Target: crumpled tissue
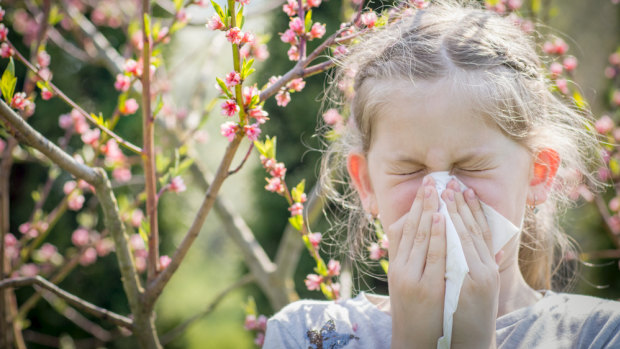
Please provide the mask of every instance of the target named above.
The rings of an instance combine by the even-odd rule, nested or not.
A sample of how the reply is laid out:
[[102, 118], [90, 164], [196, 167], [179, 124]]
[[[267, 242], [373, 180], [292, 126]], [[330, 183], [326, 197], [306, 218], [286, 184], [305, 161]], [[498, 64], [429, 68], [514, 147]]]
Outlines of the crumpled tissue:
[[[446, 278], [443, 323], [443, 336], [438, 339], [437, 348], [442, 349], [450, 348], [452, 333], [453, 319], [453, 315], [456, 310], [465, 275], [469, 272], [469, 270], [458, 234], [447, 210], [446, 204], [440, 196], [439, 199], [439, 212], [444, 215], [446, 226], [446, 265], [445, 280]], [[482, 209], [487, 219], [488, 225], [492, 233], [493, 245], [493, 255], [497, 254], [510, 239], [521, 231], [522, 221], [519, 228], [510, 221], [485, 203], [481, 202]], [[430, 173], [435, 182], [439, 196], [445, 189], [449, 181], [454, 177], [461, 186], [461, 192], [468, 188], [457, 178], [451, 175], [446, 171]]]

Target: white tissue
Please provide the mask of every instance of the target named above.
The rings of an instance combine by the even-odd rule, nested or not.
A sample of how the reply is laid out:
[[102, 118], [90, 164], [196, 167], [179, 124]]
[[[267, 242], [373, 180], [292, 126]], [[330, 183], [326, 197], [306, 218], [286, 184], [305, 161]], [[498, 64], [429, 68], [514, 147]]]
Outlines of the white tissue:
[[[445, 349], [450, 348], [453, 322], [453, 315], [457, 307], [460, 293], [465, 275], [469, 272], [469, 270], [458, 234], [447, 210], [446, 204], [440, 196], [439, 199], [440, 204], [439, 212], [444, 215], [446, 226], [446, 270], [445, 277], [446, 281], [444, 306], [443, 325], [443, 336], [438, 339], [437, 349]], [[493, 245], [493, 255], [497, 254], [506, 243], [516, 234], [521, 230], [521, 227], [516, 227], [513, 223], [486, 204], [481, 202], [482, 209], [487, 219], [488, 225], [492, 233]], [[459, 179], [451, 175], [446, 171], [436, 172], [430, 174], [435, 181], [437, 190], [440, 195], [445, 189], [449, 181], [454, 177], [460, 185], [462, 191], [467, 188]]]

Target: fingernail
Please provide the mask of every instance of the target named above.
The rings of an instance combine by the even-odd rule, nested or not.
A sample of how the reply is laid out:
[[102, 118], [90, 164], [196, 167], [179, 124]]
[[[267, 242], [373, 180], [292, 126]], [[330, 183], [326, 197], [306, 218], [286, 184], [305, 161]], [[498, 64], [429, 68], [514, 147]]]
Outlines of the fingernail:
[[454, 192], [451, 190], [446, 190], [446, 195], [449, 201], [454, 201]]
[[472, 189], [470, 188], [469, 190], [468, 188], [465, 194], [467, 198], [471, 200], [475, 199], [475, 195]]
[[455, 179], [451, 179], [449, 183], [448, 184], [449, 187], [455, 190], [459, 190], [460, 189], [458, 184], [456, 180]]
[[424, 194], [425, 192], [425, 197], [428, 198], [430, 197], [432, 192], [432, 188], [430, 187], [425, 187], [425, 191]]
[[433, 215], [432, 222], [435, 223], [439, 223], [440, 218], [440, 214], [438, 213], [433, 213]]

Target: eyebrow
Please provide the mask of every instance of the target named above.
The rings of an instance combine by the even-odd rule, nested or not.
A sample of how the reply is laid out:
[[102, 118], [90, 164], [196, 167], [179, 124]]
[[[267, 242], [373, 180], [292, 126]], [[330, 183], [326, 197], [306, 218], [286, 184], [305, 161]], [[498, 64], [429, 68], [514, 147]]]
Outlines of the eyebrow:
[[[487, 159], [494, 154], [492, 151], [484, 151], [479, 149], [477, 150], [471, 151], [458, 156], [458, 160], [455, 162], [465, 163], [473, 160], [477, 160], [481, 158], [486, 160]], [[401, 163], [405, 163], [415, 165], [423, 166], [423, 163], [407, 154], [399, 153], [388, 159], [394, 162]]]

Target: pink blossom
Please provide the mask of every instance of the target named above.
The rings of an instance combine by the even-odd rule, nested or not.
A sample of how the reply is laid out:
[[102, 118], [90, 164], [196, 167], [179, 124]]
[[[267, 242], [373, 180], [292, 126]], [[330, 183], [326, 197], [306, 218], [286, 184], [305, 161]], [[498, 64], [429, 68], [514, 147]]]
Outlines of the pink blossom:
[[209, 1], [207, 0], [194, 0], [193, 3], [194, 4], [200, 7], [207, 7], [209, 5]]
[[261, 106], [257, 106], [257, 107], [252, 109], [248, 111], [248, 115], [256, 120], [259, 124], [263, 124], [268, 120], [269, 120], [267, 112], [263, 110]]
[[255, 40], [255, 35], [250, 32], [245, 32], [241, 41], [241, 43], [245, 43], [252, 44]]
[[616, 69], [612, 67], [606, 67], [604, 71], [604, 73], [605, 77], [609, 79], [613, 79], [616, 75]]
[[556, 81], [556, 85], [559, 90], [564, 94], [569, 94], [568, 83], [565, 79], [557, 79]]
[[263, 332], [258, 332], [254, 340], [254, 344], [258, 346], [258, 347], [262, 347], [264, 345], [265, 335]]
[[261, 130], [258, 123], [254, 123], [254, 124], [244, 126], [244, 132], [250, 141], [256, 141], [261, 132]]
[[41, 96], [43, 100], [48, 100], [52, 98], [54, 94], [52, 94], [54, 93], [46, 88], [43, 88], [41, 91]]
[[614, 234], [618, 234], [620, 231], [620, 216], [616, 215], [610, 217], [608, 223], [610, 228]]
[[509, 8], [514, 11], [520, 9], [522, 5], [522, 0], [508, 0], [507, 3]]
[[4, 19], [5, 11], [6, 10], [2, 9], [1, 5], [0, 7], [0, 21], [2, 21]]
[[309, 7], [316, 7], [320, 6], [320, 5], [322, 1], [323, 0], [307, 0], [307, 3]]
[[596, 131], [602, 134], [606, 134], [612, 130], [615, 127], [613, 119], [606, 115], [604, 115], [596, 121], [594, 126], [595, 126]]
[[48, 261], [54, 257], [58, 252], [56, 247], [53, 245], [49, 243], [44, 243], [38, 251], [38, 256], [44, 261]]
[[612, 173], [611, 173], [610, 169], [609, 169], [605, 167], [601, 167], [598, 171], [598, 176], [600, 180], [605, 181], [606, 181], [611, 178]]
[[117, 74], [116, 79], [114, 86], [116, 90], [124, 92], [128, 91], [131, 83], [131, 81], [130, 77], [124, 74]]
[[73, 125], [73, 120], [69, 114], [61, 114], [59, 118], [59, 126], [63, 129], [67, 129]]
[[95, 248], [91, 247], [89, 247], [82, 253], [79, 259], [79, 263], [83, 266], [87, 266], [92, 264], [96, 261], [97, 257], [97, 252]]
[[129, 181], [132, 177], [132, 174], [130, 169], [126, 167], [115, 167], [112, 173], [112, 177], [117, 181], [120, 183], [124, 183]]
[[563, 70], [563, 65], [557, 62], [553, 62], [550, 66], [550, 70], [552, 78], [555, 78], [561, 74]]
[[366, 27], [370, 28], [374, 27], [378, 19], [376, 13], [371, 11], [372, 12], [367, 12], [361, 15], [361, 21]]
[[124, 67], [124, 71], [131, 74], [135, 76], [140, 76], [142, 72], [142, 68], [140, 64], [136, 61], [132, 59], [129, 59], [125, 62]]
[[332, 293], [334, 299], [338, 299], [340, 295], [339, 293], [340, 291], [340, 284], [338, 283], [332, 283], [330, 287], [329, 287]]
[[332, 126], [338, 123], [342, 122], [342, 117], [336, 109], [332, 108], [329, 108], [322, 116], [325, 123]]
[[234, 44], [240, 44], [242, 39], [243, 39], [243, 34], [239, 28], [237, 27], [233, 27], [226, 32], [226, 37], [228, 41]]
[[84, 228], [78, 228], [72, 233], [71, 240], [73, 244], [77, 247], [82, 247], [88, 245], [90, 241], [90, 234], [88, 230]]
[[114, 248], [114, 244], [112, 240], [108, 238], [103, 238], [105, 239], [101, 239], [96, 243], [95, 248], [98, 256], [100, 257], [104, 257], [110, 253]]
[[306, 83], [303, 79], [304, 78], [297, 78], [292, 80], [287, 84], [287, 88], [290, 89], [295, 90], [293, 91], [299, 92], [305, 87]]
[[3, 153], [6, 146], [6, 142], [4, 140], [0, 139], [0, 156]]
[[225, 27], [219, 16], [216, 14], [214, 14], [209, 20], [207, 24], [207, 27], [212, 30], [220, 30], [224, 28]]
[[298, 203], [295, 203], [290, 207], [287, 209], [291, 212], [291, 216], [293, 216], [302, 215], [304, 207], [303, 208], [303, 204], [296, 202]]
[[240, 74], [235, 71], [231, 71], [233, 72], [228, 73], [225, 78], [225, 82], [228, 87], [234, 86], [240, 83], [241, 77], [240, 79]]
[[12, 234], [11, 233], [7, 233], [4, 237], [5, 246], [10, 247], [16, 246], [17, 245], [17, 241], [16, 237]]
[[348, 50], [346, 46], [344, 45], [338, 45], [333, 51], [333, 55], [336, 56], [344, 55], [344, 54], [348, 53]]
[[145, 248], [145, 243], [141, 236], [138, 234], [134, 234], [130, 236], [129, 241], [130, 245], [134, 251], [140, 250], [144, 250]]
[[144, 217], [143, 211], [142, 210], [137, 208], [132, 211], [131, 218], [130, 222], [132, 226], [136, 228], [140, 226]]
[[289, 23], [289, 28], [294, 32], [299, 35], [303, 34], [305, 30], [304, 22], [298, 17], [294, 17]]
[[323, 37], [326, 31], [325, 24], [321, 24], [317, 22], [312, 25], [310, 32], [310, 37], [314, 39]]
[[257, 327], [257, 321], [256, 316], [252, 314], [247, 314], [244, 323], [244, 328], [249, 331], [251, 330], [255, 330]]
[[620, 141], [620, 128], [615, 128], [612, 133], [614, 138], [616, 141]]
[[296, 15], [297, 14], [298, 6], [298, 2], [295, 0], [287, 0], [287, 3], [283, 5], [282, 10], [290, 17], [292, 17]]
[[293, 61], [297, 61], [300, 59], [300, 55], [297, 46], [291, 46], [287, 52], [287, 53], [289, 60]]
[[260, 315], [257, 320], [256, 323], [256, 329], [260, 331], [266, 331], [267, 321], [268, 320], [266, 316], [264, 315]]
[[305, 203], [307, 201], [307, 197], [306, 193], [302, 193], [300, 196], [300, 201], [298, 202]]
[[615, 197], [611, 199], [609, 203], [609, 207], [612, 212], [616, 212], [616, 211], [620, 210], [620, 197]]
[[39, 272], [39, 268], [33, 263], [29, 263], [22, 265], [19, 270], [19, 274], [25, 277], [32, 277], [36, 276]]
[[184, 8], [180, 8], [176, 14], [175, 16], [178, 22], [184, 23], [188, 21], [191, 17]]
[[340, 274], [341, 268], [340, 262], [336, 260], [331, 259], [328, 263], [327, 267], [328, 269], [328, 275], [332, 277], [337, 276]]
[[81, 136], [82, 141], [86, 144], [88, 144], [94, 147], [97, 143], [100, 137], [100, 131], [97, 127], [97, 129], [89, 130], [83, 133]]
[[161, 256], [160, 255], [159, 264], [159, 270], [161, 271], [167, 268], [171, 261], [171, 259], [169, 256], [165, 255]]
[[9, 30], [8, 29], [4, 24], [0, 23], [0, 41], [5, 41], [8, 35]]
[[286, 107], [286, 106], [290, 101], [291, 100], [290, 93], [287, 91], [279, 91], [276, 95], [276, 97], [277, 105], [282, 107]]
[[39, 51], [37, 55], [37, 61], [40, 67], [43, 68], [47, 67], [50, 65], [51, 59], [50, 55], [45, 51]]
[[387, 250], [389, 249], [389, 241], [387, 237], [387, 236], [384, 235], [380, 241], [380, 245], [382, 249]]
[[272, 177], [274, 178], [266, 179], [268, 183], [265, 187], [266, 190], [271, 192], [280, 193], [284, 191], [284, 187], [280, 178], [278, 177]]
[[85, 200], [84, 196], [80, 194], [77, 192], [73, 192], [68, 198], [68, 207], [70, 210], [77, 211], [81, 209], [83, 205]]
[[111, 138], [102, 148], [103, 153], [106, 157], [106, 162], [115, 163], [124, 161], [124, 155], [121, 150], [116, 140]]
[[129, 115], [133, 114], [138, 110], [139, 106], [137, 102], [134, 98], [130, 98], [125, 101], [123, 105], [119, 106], [119, 112], [123, 115]]
[[145, 271], [146, 269], [146, 258], [138, 256], [136, 256], [135, 259], [135, 265], [137, 270], [141, 273]]
[[290, 29], [288, 29], [283, 33], [281, 35], [281, 41], [286, 42], [284, 43], [289, 43], [292, 45], [296, 45], [297, 43], [297, 34], [295, 34], [295, 32]]
[[226, 122], [221, 125], [221, 134], [227, 138], [229, 142], [233, 140], [235, 138], [237, 131], [238, 133], [239, 128], [238, 124], [234, 122]]
[[230, 99], [221, 104], [221, 111], [222, 115], [224, 115], [230, 117], [235, 115], [240, 109], [239, 107], [234, 100]]
[[77, 188], [77, 184], [76, 181], [70, 180], [72, 181], [67, 181], [63, 186], [63, 191], [65, 195], [69, 195], [74, 190]]
[[312, 291], [315, 290], [320, 290], [320, 286], [324, 279], [320, 276], [315, 274], [308, 274], [304, 282], [308, 290]]
[[244, 104], [245, 105], [247, 106], [251, 104], [252, 98], [257, 95], [258, 95], [259, 91], [255, 85], [247, 87], [249, 86], [244, 87], [242, 93]]
[[28, 222], [21, 224], [18, 228], [19, 231], [24, 235], [29, 238], [35, 238], [39, 235], [39, 231], [37, 230], [35, 226], [32, 225]]
[[567, 56], [563, 61], [563, 67], [568, 71], [572, 71], [576, 69], [578, 63], [577, 59], [573, 56]]
[[202, 130], [198, 130], [194, 133], [193, 138], [197, 143], [203, 144], [206, 143], [209, 139], [209, 135], [206, 131]]
[[15, 93], [12, 99], [11, 103], [11, 107], [15, 108], [16, 109], [23, 110], [27, 108], [28, 104], [32, 103], [28, 100], [25, 92], [17, 92], [19, 93]]
[[186, 187], [183, 180], [180, 176], [175, 176], [171, 181], [169, 187], [170, 190], [176, 193], [184, 192], [186, 189]]
[[384, 257], [385, 253], [385, 251], [381, 249], [381, 247], [376, 243], [372, 243], [369, 248], [370, 255], [369, 258], [373, 260], [378, 260]]
[[614, 52], [609, 56], [609, 60], [610, 64], [615, 65], [620, 65], [620, 53]]
[[612, 101], [616, 106], [620, 106], [620, 90], [615, 90], [612, 96]]
[[425, 1], [427, 0], [412, 0], [412, 3], [415, 8], [422, 9], [424, 8], [429, 4]]
[[308, 240], [315, 249], [317, 248], [320, 243], [322, 239], [322, 234], [317, 232], [318, 233], [308, 233]]
[[274, 177], [277, 177], [284, 178], [287, 169], [286, 168], [284, 164], [284, 163], [279, 162], [270, 167], [270, 175]]

